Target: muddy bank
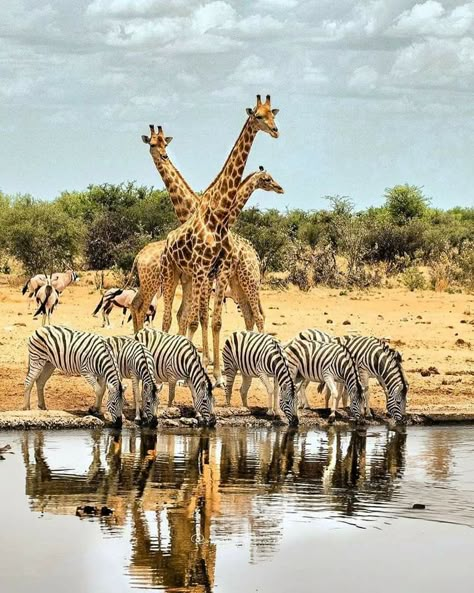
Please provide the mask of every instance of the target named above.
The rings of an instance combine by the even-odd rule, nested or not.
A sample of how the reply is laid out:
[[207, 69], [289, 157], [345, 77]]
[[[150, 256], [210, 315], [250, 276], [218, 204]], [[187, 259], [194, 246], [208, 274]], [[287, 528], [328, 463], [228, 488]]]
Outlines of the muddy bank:
[[[0, 412], [0, 430], [59, 429], [107, 428], [113, 425], [103, 416], [99, 418], [80, 411], [74, 413], [54, 410], [31, 410], [29, 411], [16, 411]], [[285, 419], [268, 417], [265, 408], [257, 407], [248, 410], [244, 408], [216, 408], [216, 426], [261, 427], [281, 426], [286, 424]], [[158, 410], [158, 428], [181, 428], [185, 427], [198, 428], [198, 422], [194, 417], [192, 408], [185, 406], [170, 407]], [[474, 423], [474, 414], [433, 413], [435, 414], [408, 414], [406, 425], [427, 425], [457, 423]], [[330, 425], [328, 418], [329, 413], [327, 409], [305, 410], [300, 415], [300, 426], [314, 426], [323, 428]], [[390, 418], [384, 413], [374, 410], [374, 416], [372, 420], [363, 422], [358, 426], [392, 425]], [[345, 410], [339, 410], [337, 419], [332, 425], [355, 425]], [[133, 414], [125, 414], [123, 426], [128, 427], [135, 426]]]

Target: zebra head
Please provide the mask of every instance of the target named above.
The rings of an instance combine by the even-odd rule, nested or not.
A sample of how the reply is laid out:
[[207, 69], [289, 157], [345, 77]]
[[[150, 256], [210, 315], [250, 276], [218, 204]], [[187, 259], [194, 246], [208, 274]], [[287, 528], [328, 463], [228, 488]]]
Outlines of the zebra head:
[[156, 408], [159, 403], [159, 399], [158, 396], [162, 389], [162, 383], [158, 386], [154, 381], [150, 382], [143, 383], [142, 402], [142, 420], [143, 418], [148, 426], [155, 427], [157, 423]]
[[215, 415], [213, 411], [213, 405], [212, 384], [207, 374], [205, 374], [195, 388], [194, 405], [196, 412], [196, 416], [200, 424], [207, 426], [214, 426], [216, 422]]
[[390, 416], [398, 423], [404, 421], [406, 409], [406, 402], [409, 385], [405, 374], [402, 367], [402, 356], [400, 352], [385, 345], [384, 350], [386, 359], [384, 366], [382, 379], [387, 397], [387, 409]]
[[280, 389], [280, 407], [283, 412], [288, 420], [290, 426], [297, 426], [299, 423], [297, 412], [297, 399], [295, 393], [295, 388], [293, 380], [289, 377], [285, 383]]
[[359, 377], [358, 377], [354, 388], [349, 391], [350, 399], [350, 411], [351, 415], [357, 422], [361, 419], [362, 415], [362, 408], [365, 402], [364, 398], [363, 389]]
[[122, 425], [123, 397], [124, 392], [124, 388], [121, 382], [117, 380], [117, 383], [108, 383], [109, 399], [108, 398], [107, 409], [111, 415], [113, 424], [116, 428], [120, 428]]

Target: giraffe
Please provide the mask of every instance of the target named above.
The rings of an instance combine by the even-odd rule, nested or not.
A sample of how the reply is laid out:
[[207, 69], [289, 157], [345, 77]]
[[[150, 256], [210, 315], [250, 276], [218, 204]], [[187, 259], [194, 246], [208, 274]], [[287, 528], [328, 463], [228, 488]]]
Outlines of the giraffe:
[[[237, 276], [232, 279], [233, 292], [244, 316], [246, 327], [251, 330], [256, 322], [259, 331], [263, 331], [263, 316], [258, 294], [260, 283], [260, 266], [258, 256], [252, 244], [239, 235], [233, 234], [238, 259]], [[167, 145], [172, 141], [172, 137], [165, 137], [162, 127], [158, 125], [157, 132], [154, 126], [150, 125], [150, 136], [142, 136], [143, 142], [149, 145], [150, 153], [157, 169], [163, 179], [179, 221], [183, 223], [191, 216], [200, 200], [200, 196], [196, 195], [184, 179], [167, 154]], [[146, 310], [160, 284], [159, 278], [160, 268], [159, 262], [166, 240], [149, 244], [137, 255], [133, 267], [137, 267], [140, 282], [140, 286], [131, 308], [135, 332], [142, 329]], [[207, 340], [203, 334], [204, 359], [208, 358], [206, 350]], [[129, 281], [134, 273], [132, 268]]]
[[[260, 282], [260, 270], [258, 258], [252, 257], [249, 264], [244, 265], [244, 277], [240, 281], [238, 267], [242, 268], [240, 259], [249, 249], [254, 251], [253, 246], [243, 238], [233, 235], [231, 243], [232, 248], [230, 253], [226, 256], [218, 273], [216, 293], [214, 297], [213, 332], [213, 345], [214, 369], [217, 382], [220, 377], [220, 366], [219, 337], [222, 320], [222, 306], [226, 288], [230, 283], [234, 295], [242, 308], [246, 307], [244, 314], [247, 329], [252, 329], [254, 317], [252, 313], [252, 308], [256, 309], [256, 315], [261, 316], [261, 307], [258, 295], [258, 286]], [[160, 259], [165, 247], [165, 241], [158, 241], [149, 244], [141, 250], [135, 259], [134, 264], [138, 272], [140, 287], [144, 286], [146, 281], [149, 294], [161, 294], [160, 275]], [[255, 190], [260, 189], [281, 194], [285, 192], [281, 187], [264, 168], [260, 167], [259, 171], [251, 174], [240, 184], [237, 194], [235, 204], [228, 214], [229, 224], [233, 224], [238, 214]], [[209, 356], [206, 337], [208, 322], [208, 302], [203, 302], [200, 313], [203, 332], [203, 354], [204, 364], [207, 364]], [[182, 304], [178, 313], [178, 321], [183, 332], [182, 321], [185, 317], [186, 305], [189, 301], [191, 284], [187, 278], [181, 278], [183, 286], [183, 297]], [[250, 290], [250, 304], [245, 295], [245, 282], [249, 280], [249, 275], [252, 283], [257, 285], [256, 290]], [[263, 331], [263, 322], [258, 324], [259, 331]]]
[[266, 96], [264, 104], [258, 94], [256, 107], [247, 109], [248, 117], [238, 138], [221, 171], [205, 192], [191, 217], [183, 224], [168, 235], [166, 246], [161, 259], [161, 276], [164, 305], [162, 329], [167, 332], [171, 324], [173, 298], [181, 273], [191, 277], [191, 301], [179, 333], [184, 334], [183, 328], [187, 328], [188, 337], [191, 341], [199, 323], [199, 311], [203, 309], [201, 305], [209, 300], [209, 279], [216, 275], [226, 256], [232, 249], [232, 239], [228, 237], [229, 210], [233, 205], [251, 147], [258, 132], [263, 131], [276, 139], [279, 135], [274, 118], [279, 109], [271, 109], [270, 95]]

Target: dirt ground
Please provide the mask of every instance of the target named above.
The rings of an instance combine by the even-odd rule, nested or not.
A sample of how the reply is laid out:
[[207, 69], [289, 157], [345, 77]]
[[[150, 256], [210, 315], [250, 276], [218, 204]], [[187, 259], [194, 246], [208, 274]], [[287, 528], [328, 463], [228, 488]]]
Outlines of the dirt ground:
[[[410, 292], [404, 289], [387, 289], [348, 293], [323, 288], [304, 293], [292, 288], [287, 291], [262, 290], [262, 300], [266, 315], [266, 329], [280, 339], [287, 340], [303, 329], [313, 327], [343, 335], [352, 332], [390, 338], [393, 345], [403, 353], [404, 365], [410, 385], [408, 411], [416, 413], [474, 414], [474, 295], [427, 292]], [[0, 277], [0, 411], [20, 409], [27, 364], [27, 341], [29, 336], [42, 322], [32, 320], [33, 307], [28, 311], [27, 297], [22, 296], [20, 286], [11, 284], [7, 277]], [[111, 313], [112, 328], [101, 329], [101, 319], [92, 317], [92, 312], [101, 297], [86, 274], [78, 284], [64, 292], [61, 303], [53, 317], [54, 323], [107, 335], [132, 333], [131, 325], [121, 328], [121, 314], [117, 309]], [[82, 378], [65, 377], [55, 373], [46, 387], [46, 401], [49, 409], [86, 410], [93, 402], [93, 392]], [[223, 321], [223, 339], [235, 329], [244, 329], [244, 323], [234, 303], [228, 299]], [[266, 395], [261, 384], [254, 379], [249, 397], [249, 405], [265, 405]], [[384, 399], [380, 389], [374, 382], [372, 390], [372, 407], [384, 408]], [[187, 387], [177, 389], [177, 403], [191, 403]], [[322, 407], [323, 402], [313, 385], [309, 392], [311, 405]], [[218, 406], [224, 403], [224, 392], [217, 388], [215, 395]], [[239, 406], [238, 378], [234, 387], [233, 405]], [[160, 327], [162, 310], [160, 305], [154, 326]], [[36, 406], [36, 398], [33, 394], [32, 407]], [[131, 396], [131, 385], [126, 394]], [[161, 399], [166, 402], [166, 392]]]

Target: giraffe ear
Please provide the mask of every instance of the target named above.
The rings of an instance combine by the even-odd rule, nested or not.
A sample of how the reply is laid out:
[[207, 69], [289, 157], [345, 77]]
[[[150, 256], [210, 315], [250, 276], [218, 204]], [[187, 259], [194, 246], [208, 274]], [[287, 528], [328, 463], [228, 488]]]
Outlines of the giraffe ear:
[[279, 109], [272, 109], [272, 113], [275, 117], [279, 112]]
[[141, 136], [143, 142], [147, 144], [151, 143], [150, 142], [150, 138], [148, 136], [144, 135]]
[[249, 107], [249, 108], [246, 109], [247, 116], [248, 115], [250, 116], [254, 114], [253, 109]]
[[173, 139], [173, 137], [166, 137], [165, 140], [166, 145], [168, 145]]

